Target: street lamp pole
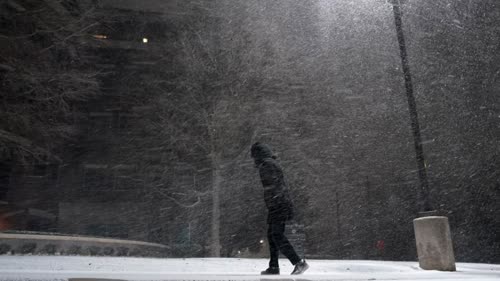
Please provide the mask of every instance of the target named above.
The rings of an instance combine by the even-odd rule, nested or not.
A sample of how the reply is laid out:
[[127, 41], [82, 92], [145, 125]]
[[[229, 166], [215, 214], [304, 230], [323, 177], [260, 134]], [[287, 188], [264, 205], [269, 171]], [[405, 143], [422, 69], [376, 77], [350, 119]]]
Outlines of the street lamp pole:
[[420, 184], [419, 208], [421, 212], [428, 212], [432, 210], [431, 207], [429, 195], [429, 187], [422, 143], [416, 103], [414, 95], [413, 86], [410, 70], [404, 35], [402, 25], [402, 19], [400, 6], [402, 2], [399, 0], [391, 0], [393, 7], [397, 36], [399, 45], [406, 90], [412, 129], [418, 170], [418, 173]]
[[[416, 103], [414, 95], [412, 82], [402, 25], [400, 4], [401, 6], [401, 0], [389, 0], [393, 3], [393, 8], [396, 28], [402, 63], [405, 85], [413, 134], [420, 185], [419, 207], [420, 211], [420, 218], [414, 219], [413, 223], [415, 234], [415, 239], [420, 268], [428, 270], [455, 271], [456, 267], [448, 218], [444, 216], [436, 216], [436, 212], [431, 209], [429, 194], [429, 186], [427, 176], [423, 149], [420, 132]], [[427, 247], [427, 245], [433, 245], [433, 247]]]

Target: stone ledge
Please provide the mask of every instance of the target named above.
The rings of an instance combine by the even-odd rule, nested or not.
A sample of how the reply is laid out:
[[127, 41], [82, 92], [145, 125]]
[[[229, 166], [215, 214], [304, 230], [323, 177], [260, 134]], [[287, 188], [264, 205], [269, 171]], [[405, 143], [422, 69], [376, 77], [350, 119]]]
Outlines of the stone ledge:
[[164, 245], [139, 241], [114, 239], [108, 238], [99, 238], [75, 236], [53, 235], [0, 233], [0, 255], [18, 254], [23, 255], [75, 255], [98, 256], [125, 256], [148, 257], [166, 257], [170, 255], [170, 247]]

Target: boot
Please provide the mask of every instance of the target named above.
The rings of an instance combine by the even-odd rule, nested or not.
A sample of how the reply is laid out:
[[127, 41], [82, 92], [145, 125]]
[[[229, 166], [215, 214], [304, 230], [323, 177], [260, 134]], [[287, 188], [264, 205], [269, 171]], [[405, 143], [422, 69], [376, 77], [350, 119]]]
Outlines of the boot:
[[296, 265], [295, 263], [295, 267], [292, 273], [290, 274], [294, 275], [298, 275], [304, 273], [309, 267], [309, 266], [304, 259], [301, 259]]
[[266, 269], [267, 270], [261, 272], [261, 275], [278, 275], [280, 274], [280, 270], [279, 267], [270, 267]]

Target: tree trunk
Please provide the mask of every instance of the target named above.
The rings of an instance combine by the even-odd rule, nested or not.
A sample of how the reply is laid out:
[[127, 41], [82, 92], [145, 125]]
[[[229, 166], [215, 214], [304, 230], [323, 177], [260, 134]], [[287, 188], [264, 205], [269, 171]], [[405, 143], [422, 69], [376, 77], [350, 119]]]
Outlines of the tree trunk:
[[218, 155], [214, 153], [212, 157], [212, 213], [211, 236], [211, 257], [220, 257], [221, 248], [220, 239], [220, 186], [222, 181]]

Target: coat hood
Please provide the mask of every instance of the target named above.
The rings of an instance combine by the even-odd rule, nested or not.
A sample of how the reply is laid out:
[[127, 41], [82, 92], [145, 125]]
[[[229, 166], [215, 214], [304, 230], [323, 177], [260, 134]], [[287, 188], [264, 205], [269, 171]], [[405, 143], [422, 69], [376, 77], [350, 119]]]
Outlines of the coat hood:
[[268, 145], [258, 142], [257, 142], [251, 146], [251, 157], [256, 161], [254, 162], [258, 165], [260, 164], [265, 160], [263, 159], [270, 158], [274, 159], [278, 158], [274, 155], [273, 155], [272, 151]]

